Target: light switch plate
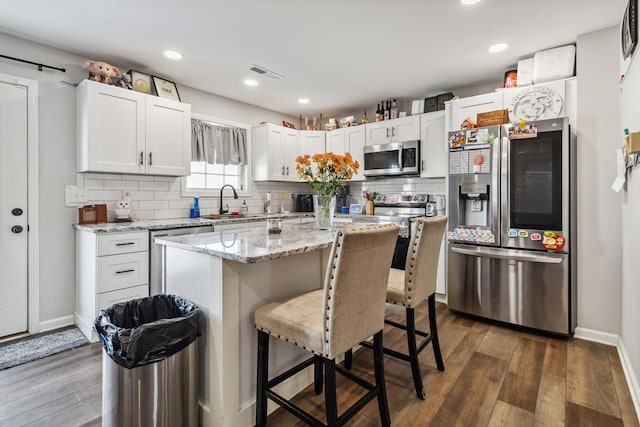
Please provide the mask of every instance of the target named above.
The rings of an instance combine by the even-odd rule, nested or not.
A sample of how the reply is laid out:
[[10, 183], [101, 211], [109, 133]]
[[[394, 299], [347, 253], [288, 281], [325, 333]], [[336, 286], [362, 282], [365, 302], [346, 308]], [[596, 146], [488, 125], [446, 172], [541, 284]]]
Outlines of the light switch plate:
[[80, 204], [88, 202], [88, 191], [85, 189], [83, 189], [76, 185], [65, 185], [65, 206], [74, 207]]

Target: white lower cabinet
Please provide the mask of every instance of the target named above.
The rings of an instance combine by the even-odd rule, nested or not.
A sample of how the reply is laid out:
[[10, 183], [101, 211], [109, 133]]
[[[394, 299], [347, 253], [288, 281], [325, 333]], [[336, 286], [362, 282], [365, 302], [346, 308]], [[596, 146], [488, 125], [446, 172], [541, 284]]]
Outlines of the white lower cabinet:
[[99, 312], [113, 304], [147, 296], [149, 295], [149, 234], [147, 230], [136, 232], [98, 234], [86, 231], [78, 230], [76, 234], [76, 301], [75, 324], [89, 340], [96, 342], [97, 338], [93, 330], [93, 323]]
[[148, 296], [148, 285], [143, 285], [109, 292], [101, 293], [97, 295], [97, 301], [98, 307], [108, 307], [112, 305], [120, 302], [127, 301], [133, 299], [140, 298]]

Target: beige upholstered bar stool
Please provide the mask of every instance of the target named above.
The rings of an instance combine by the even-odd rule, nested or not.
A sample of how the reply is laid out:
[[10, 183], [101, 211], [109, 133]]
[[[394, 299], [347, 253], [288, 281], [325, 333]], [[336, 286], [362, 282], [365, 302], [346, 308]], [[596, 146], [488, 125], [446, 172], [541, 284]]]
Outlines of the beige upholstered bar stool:
[[[404, 271], [397, 269], [391, 268], [388, 277], [387, 302], [392, 304], [405, 306], [406, 310], [406, 324], [402, 324], [386, 319], [384, 323], [407, 331], [408, 355], [384, 347], [384, 353], [410, 363], [417, 397], [425, 400], [425, 394], [418, 359], [419, 354], [431, 341], [438, 370], [445, 371], [438, 339], [435, 304], [435, 296], [437, 272], [440, 248], [447, 221], [446, 215], [436, 217], [426, 217], [416, 220], [416, 232], [411, 237]], [[427, 299], [430, 328], [430, 333], [415, 329], [415, 307]], [[350, 349], [345, 356], [345, 367], [350, 370], [352, 357]], [[423, 340], [418, 345], [416, 335], [422, 336]], [[362, 346], [372, 348], [371, 344], [363, 341]]]
[[[322, 392], [323, 367], [327, 426], [342, 426], [372, 399], [377, 398], [382, 426], [390, 426], [390, 419], [384, 380], [382, 331], [384, 327], [384, 310], [386, 295], [386, 279], [399, 229], [395, 224], [375, 227], [343, 230], [336, 232], [327, 267], [323, 288], [305, 293], [287, 300], [264, 305], [255, 312], [255, 324], [258, 331], [257, 385], [256, 400], [256, 427], [266, 426], [267, 410], [267, 399], [271, 399], [308, 424], [314, 426], [324, 426], [321, 421], [276, 393], [272, 388], [309, 366], [314, 365], [315, 394]], [[335, 364], [335, 358], [373, 334], [375, 385], [358, 377]], [[268, 373], [269, 334], [313, 353], [310, 358], [269, 381]], [[369, 391], [350, 408], [338, 415], [336, 392], [336, 370]]]

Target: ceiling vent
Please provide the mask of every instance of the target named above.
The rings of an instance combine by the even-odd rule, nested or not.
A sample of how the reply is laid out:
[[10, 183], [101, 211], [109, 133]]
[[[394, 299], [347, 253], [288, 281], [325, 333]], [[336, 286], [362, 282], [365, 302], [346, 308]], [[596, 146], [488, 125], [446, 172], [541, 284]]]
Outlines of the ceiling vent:
[[269, 70], [265, 68], [254, 64], [250, 69], [250, 70], [259, 74], [263, 76], [264, 77], [274, 80], [279, 80], [283, 78], [283, 76]]

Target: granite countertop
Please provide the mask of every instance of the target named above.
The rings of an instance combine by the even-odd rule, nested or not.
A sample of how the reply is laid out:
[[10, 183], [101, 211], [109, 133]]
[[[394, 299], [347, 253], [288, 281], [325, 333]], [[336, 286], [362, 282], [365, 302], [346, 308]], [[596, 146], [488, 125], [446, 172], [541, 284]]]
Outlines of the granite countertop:
[[268, 234], [266, 229], [250, 229], [238, 231], [223, 231], [170, 237], [156, 238], [155, 243], [187, 250], [243, 263], [257, 263], [298, 254], [306, 253], [331, 246], [336, 232], [341, 229], [350, 228], [364, 228], [372, 226], [371, 224], [334, 223], [333, 230], [318, 230], [312, 222], [305, 224], [284, 224], [280, 234]]
[[296, 212], [289, 213], [253, 214], [243, 215], [226, 215], [219, 218], [206, 217], [194, 218], [181, 218], [150, 220], [135, 220], [130, 222], [116, 223], [84, 224], [74, 224], [74, 229], [97, 233], [124, 232], [146, 230], [158, 230], [176, 228], [226, 224], [261, 221], [271, 218], [299, 218], [311, 216], [314, 213]]

